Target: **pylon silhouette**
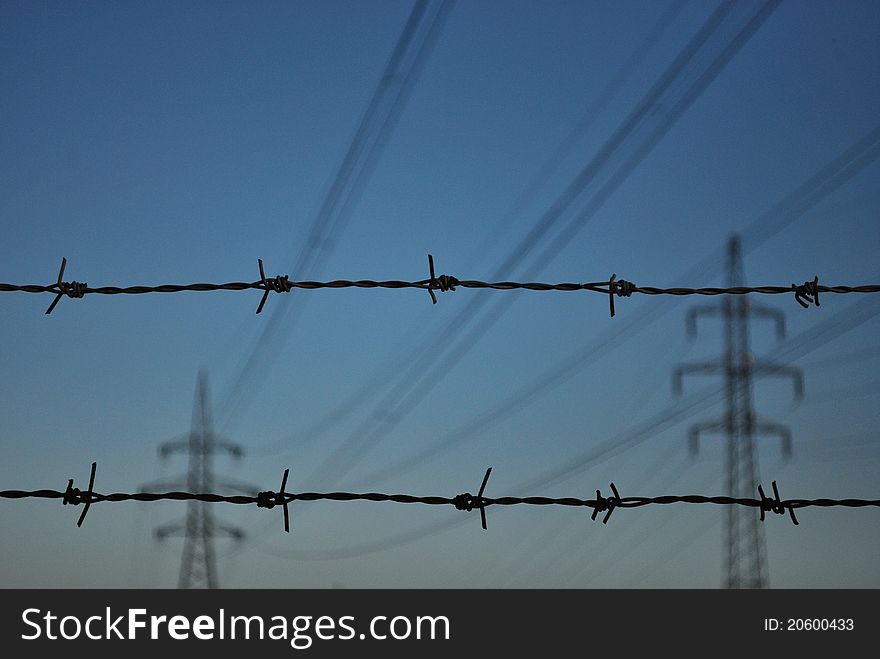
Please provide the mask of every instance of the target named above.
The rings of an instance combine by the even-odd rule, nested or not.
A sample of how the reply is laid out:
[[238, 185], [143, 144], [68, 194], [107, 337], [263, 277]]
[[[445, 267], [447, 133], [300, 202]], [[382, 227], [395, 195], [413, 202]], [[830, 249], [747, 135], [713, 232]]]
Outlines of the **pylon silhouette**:
[[[697, 453], [701, 433], [720, 433], [726, 435], [726, 489], [729, 497], [754, 497], [759, 481], [758, 458], [755, 443], [755, 436], [769, 435], [781, 438], [783, 456], [791, 456], [791, 431], [787, 426], [757, 419], [753, 404], [753, 381], [754, 377], [783, 376], [793, 378], [796, 398], [803, 398], [803, 376], [800, 369], [754, 358], [750, 349], [749, 319], [754, 315], [775, 320], [777, 337], [782, 339], [785, 334], [784, 316], [780, 311], [751, 302], [746, 295], [736, 296], [730, 295], [719, 304], [704, 305], [693, 308], [687, 314], [688, 335], [696, 335], [696, 320], [700, 315], [717, 314], [725, 320], [725, 353], [717, 360], [678, 366], [675, 371], [674, 386], [676, 393], [681, 393], [683, 375], [690, 373], [724, 375], [726, 389], [726, 409], [722, 419], [696, 424], [689, 429], [690, 451]], [[759, 523], [758, 510], [729, 505], [726, 509], [726, 520], [724, 532], [724, 565], [723, 586], [727, 588], [769, 588], [769, 575], [763, 526]], [[728, 286], [745, 286], [739, 236], [731, 236], [728, 249]]]

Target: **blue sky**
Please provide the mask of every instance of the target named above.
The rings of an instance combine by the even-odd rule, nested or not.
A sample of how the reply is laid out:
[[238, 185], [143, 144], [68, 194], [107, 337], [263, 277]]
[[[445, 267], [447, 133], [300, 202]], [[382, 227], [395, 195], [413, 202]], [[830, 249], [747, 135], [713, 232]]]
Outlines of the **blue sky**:
[[[612, 273], [645, 286], [724, 285], [724, 247], [731, 233], [742, 233], [747, 283], [787, 285], [818, 277], [825, 284], [878, 283], [880, 167], [875, 158], [880, 81], [880, 6], [873, 2], [739, 2], [727, 12], [716, 2], [429, 2], [425, 20], [439, 13], [424, 61], [330, 240], [311, 246], [310, 232], [414, 4], [410, 2], [107, 3], [11, 2], [0, 2], [0, 217], [0, 282], [49, 284], [67, 256], [66, 278], [98, 285], [254, 281], [260, 257], [268, 272], [310, 279], [422, 279], [432, 252], [439, 271], [463, 278], [601, 281]], [[184, 457], [160, 462], [156, 446], [189, 430], [197, 372], [209, 373], [217, 430], [246, 449], [242, 461], [217, 458], [218, 475], [273, 490], [288, 466], [291, 490], [370, 490], [449, 495], [476, 489], [487, 465], [494, 468], [487, 495], [590, 496], [613, 480], [624, 495], [724, 494], [722, 438], [706, 438], [696, 460], [687, 455], [687, 426], [720, 415], [721, 404], [698, 406], [678, 422], [625, 441], [678, 404], [670, 385], [675, 364], [716, 356], [723, 347], [721, 322], [706, 319], [695, 342], [685, 337], [685, 312], [705, 299], [622, 297], [611, 320], [605, 296], [586, 293], [446, 292], [434, 306], [425, 292], [354, 289], [274, 293], [258, 317], [259, 291], [64, 298], [48, 317], [49, 294], [2, 293], [0, 489], [63, 488], [70, 476], [83, 484], [95, 459], [99, 491], [127, 491], [186, 472]], [[683, 506], [618, 511], [605, 527], [569, 509], [490, 509], [488, 533], [473, 515], [438, 508], [328, 503], [294, 505], [292, 534], [282, 533], [280, 512], [217, 505], [215, 515], [249, 534], [245, 543], [217, 542], [220, 584], [230, 587], [717, 587], [721, 582], [722, 511]], [[877, 497], [877, 319], [880, 303], [871, 296], [828, 296], [818, 308], [801, 309], [789, 295], [759, 300], [785, 313], [789, 339], [779, 345], [763, 320], [752, 325], [753, 352], [804, 368], [807, 395], [795, 405], [787, 381], [756, 383], [756, 411], [793, 429], [794, 457], [785, 463], [775, 440], [759, 442], [761, 482], [778, 481], [782, 497]], [[181, 542], [152, 540], [152, 528], [185, 515], [178, 503], [96, 505], [80, 530], [74, 512], [54, 501], [2, 501], [0, 586], [173, 587], [177, 580]], [[878, 511], [801, 510], [799, 527], [773, 515], [765, 524], [770, 580], [774, 587], [880, 587]], [[662, 95], [650, 95], [714, 16], [723, 18]], [[590, 166], [594, 176], [547, 226], [572, 182]], [[496, 305], [504, 311], [473, 344], [467, 332]], [[862, 141], [861, 156], [838, 172], [833, 161]], [[686, 383], [686, 395], [717, 387], [716, 379], [696, 378]], [[755, 30], [737, 44], [734, 36], [756, 14]], [[608, 445], [608, 459], [589, 461], [590, 451]], [[564, 465], [573, 467], [565, 481], [549, 479]]]

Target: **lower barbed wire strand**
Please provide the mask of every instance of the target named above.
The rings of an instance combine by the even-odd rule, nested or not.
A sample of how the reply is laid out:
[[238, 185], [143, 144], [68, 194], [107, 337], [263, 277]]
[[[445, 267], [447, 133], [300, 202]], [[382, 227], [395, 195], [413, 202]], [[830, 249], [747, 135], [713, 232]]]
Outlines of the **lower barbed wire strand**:
[[[759, 507], [771, 501], [785, 508], [830, 507], [880, 507], [880, 499], [830, 499], [826, 498], [781, 500], [722, 496], [687, 495], [666, 495], [653, 497], [609, 497], [603, 500], [568, 497], [547, 497], [539, 496], [517, 497], [472, 497], [474, 507], [525, 505], [536, 506], [556, 506], [602, 508], [612, 502], [615, 507], [634, 508], [650, 505], [665, 505], [679, 503], [724, 505]], [[339, 502], [362, 501], [433, 505], [455, 505], [458, 497], [424, 496], [402, 494], [338, 492], [305, 492], [301, 493], [284, 493], [284, 499], [289, 503], [298, 502], [335, 501]], [[149, 502], [168, 500], [247, 505], [257, 504], [260, 497], [245, 495], [224, 495], [213, 493], [196, 493], [180, 491], [164, 492], [113, 493], [107, 494], [91, 492], [91, 503], [132, 501]], [[42, 489], [38, 490], [0, 490], [0, 498], [14, 500], [30, 498], [64, 499], [65, 491]]]

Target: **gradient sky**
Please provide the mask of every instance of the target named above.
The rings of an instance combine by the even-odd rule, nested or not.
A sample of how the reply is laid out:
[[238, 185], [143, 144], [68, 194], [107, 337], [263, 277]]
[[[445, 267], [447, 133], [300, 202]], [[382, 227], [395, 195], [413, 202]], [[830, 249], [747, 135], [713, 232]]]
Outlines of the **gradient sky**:
[[[880, 166], [873, 151], [828, 183], [803, 185], [878, 127], [880, 100], [880, 3], [782, 1], [685, 105], [686, 94], [762, 2], [740, 1], [664, 96], [654, 100], [607, 161], [596, 160], [720, 4], [713, 2], [513, 2], [460, 0], [438, 21], [436, 42], [333, 240], [311, 246], [308, 235], [413, 6], [412, 2], [1, 2], [0, 7], [0, 282], [49, 284], [67, 256], [66, 279], [104, 285], [255, 281], [260, 257], [270, 274], [291, 273], [304, 249], [307, 279], [423, 279], [430, 251], [441, 273], [491, 280], [513, 254], [532, 249], [504, 278], [550, 281], [605, 281], [611, 273], [645, 286], [724, 285], [724, 247], [731, 233], [742, 232], [747, 283], [787, 285], [818, 277], [826, 285], [880, 283]], [[198, 370], [209, 373], [217, 430], [246, 449], [243, 460], [216, 459], [218, 477], [275, 490], [285, 467], [292, 469], [288, 489], [376, 491], [447, 495], [476, 490], [487, 465], [495, 468], [486, 495], [592, 496], [613, 481], [624, 495], [724, 494], [723, 439], [708, 436], [697, 459], [687, 455], [687, 426], [720, 415], [721, 403], [698, 405], [677, 422], [653, 429], [650, 423], [720, 381], [693, 377], [679, 401], [670, 388], [675, 364], [717, 356], [723, 345], [719, 320], [702, 321], [696, 341], [685, 338], [686, 309], [707, 300], [637, 296], [619, 299], [613, 320], [605, 296], [587, 293], [448, 291], [433, 306], [425, 291], [352, 290], [274, 293], [258, 317], [259, 291], [64, 298], [48, 317], [49, 294], [0, 293], [1, 489], [63, 488], [72, 476], [82, 488], [96, 459], [98, 491], [134, 491], [144, 483], [185, 474], [184, 456], [159, 461], [157, 445], [189, 431]], [[216, 504], [216, 518], [245, 529], [246, 542], [217, 541], [221, 587], [717, 587], [721, 582], [723, 509], [682, 505], [617, 511], [605, 527], [576, 509], [491, 508], [487, 533], [475, 513], [393, 504], [294, 504], [291, 535], [282, 533], [281, 512]], [[784, 462], [777, 440], [759, 440], [761, 483], [777, 480], [783, 498], [878, 497], [878, 298], [827, 295], [806, 311], [789, 295], [754, 300], [785, 312], [789, 339], [779, 344], [765, 320], [751, 327], [754, 353], [804, 368], [807, 395], [798, 405], [786, 380], [761, 381], [754, 389], [758, 414], [792, 427], [795, 456]], [[174, 587], [182, 541], [155, 542], [151, 529], [184, 516], [184, 504], [96, 504], [79, 530], [76, 511], [47, 500], [0, 501], [0, 587]], [[765, 524], [770, 581], [774, 587], [880, 587], [880, 510], [800, 510], [798, 526], [772, 514]], [[469, 328], [456, 314], [475, 303], [484, 314], [507, 295], [513, 302], [479, 340], [461, 349]], [[526, 239], [589, 162], [599, 169], [554, 225]], [[410, 354], [441, 360], [448, 350], [464, 354], [439, 376], [409, 377]], [[588, 219], [577, 233], [557, 239], [562, 226], [578, 216]], [[531, 404], [504, 404], [525, 391]]]

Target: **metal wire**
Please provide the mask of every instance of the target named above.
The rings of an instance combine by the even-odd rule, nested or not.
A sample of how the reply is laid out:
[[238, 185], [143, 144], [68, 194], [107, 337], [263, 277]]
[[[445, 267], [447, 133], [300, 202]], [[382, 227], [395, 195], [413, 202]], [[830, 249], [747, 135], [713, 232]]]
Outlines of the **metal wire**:
[[457, 288], [503, 290], [560, 291], [564, 292], [585, 291], [609, 295], [610, 316], [615, 316], [614, 297], [629, 297], [634, 294], [683, 296], [692, 295], [706, 296], [760, 294], [770, 295], [794, 294], [796, 302], [805, 308], [811, 305], [819, 306], [819, 294], [879, 293], [880, 284], [820, 286], [817, 277], [800, 285], [776, 286], [701, 287], [697, 288], [683, 287], [663, 288], [636, 285], [613, 274], [607, 281], [580, 283], [553, 283], [508, 281], [492, 282], [461, 279], [445, 274], [435, 276], [433, 257], [428, 255], [430, 277], [414, 281], [392, 280], [354, 280], [340, 279], [328, 281], [291, 281], [287, 275], [266, 278], [262, 260], [258, 259], [260, 279], [253, 282], [167, 284], [154, 286], [140, 285], [124, 287], [112, 286], [90, 287], [85, 282], [63, 281], [67, 260], [63, 258], [57, 280], [49, 285], [23, 285], [0, 283], [0, 292], [54, 293], [55, 297], [45, 313], [50, 314], [63, 296], [78, 299], [90, 294], [102, 295], [194, 292], [258, 290], [264, 291], [256, 312], [261, 314], [270, 292], [287, 293], [294, 289], [333, 289], [348, 288], [419, 289], [429, 291], [433, 304], [437, 302], [435, 291], [446, 292]]
[[362, 501], [451, 506], [463, 511], [480, 510], [483, 530], [487, 528], [486, 509], [490, 506], [508, 506], [519, 505], [584, 507], [592, 509], [591, 519], [595, 520], [599, 513], [604, 512], [603, 523], [607, 523], [612, 513], [619, 508], [637, 508], [650, 505], [666, 505], [678, 503], [746, 506], [760, 509], [762, 522], [765, 518], [765, 513], [788, 514], [794, 524], [798, 524], [794, 510], [809, 507], [847, 507], [851, 508], [880, 507], [880, 499], [780, 499], [775, 480], [772, 484], [774, 498], [767, 497], [761, 485], [757, 486], [759, 498], [693, 495], [668, 495], [652, 497], [629, 496], [621, 497], [615, 485], [611, 483], [612, 496], [604, 497], [598, 489], [594, 498], [527, 496], [486, 497], [484, 493], [492, 468], [487, 469], [477, 494], [473, 495], [468, 492], [451, 497], [401, 494], [340, 492], [285, 492], [289, 471], [285, 469], [280, 489], [261, 492], [255, 496], [175, 491], [162, 493], [150, 492], [104, 494], [94, 491], [96, 463], [92, 462], [88, 489], [84, 492], [73, 486], [73, 479], [69, 480], [66, 490], [0, 490], [0, 499], [16, 500], [29, 498], [62, 499], [62, 503], [76, 505], [83, 503], [84, 508], [76, 525], [81, 526], [90, 506], [95, 503], [132, 501], [147, 502], [166, 500], [249, 505], [270, 509], [278, 505], [283, 506], [285, 531], [289, 533], [289, 504], [298, 501], [310, 502], [323, 500], [343, 502]]

